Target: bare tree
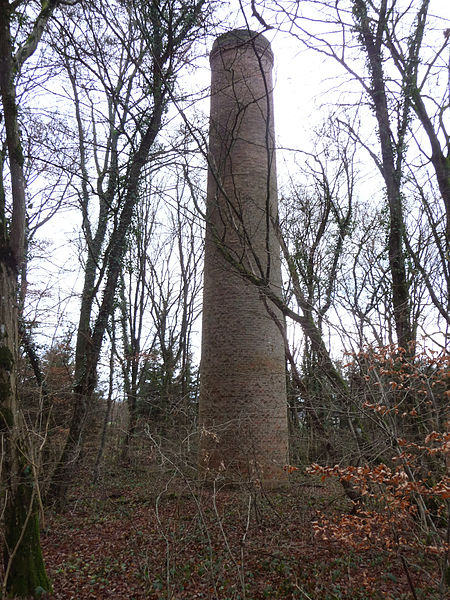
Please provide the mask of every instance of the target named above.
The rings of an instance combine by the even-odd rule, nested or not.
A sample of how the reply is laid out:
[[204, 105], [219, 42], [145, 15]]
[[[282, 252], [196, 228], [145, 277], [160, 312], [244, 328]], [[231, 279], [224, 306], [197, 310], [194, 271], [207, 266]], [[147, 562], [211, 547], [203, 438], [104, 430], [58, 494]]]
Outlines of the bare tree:
[[[86, 265], [77, 338], [74, 392], [74, 412], [67, 441], [54, 475], [50, 493], [60, 504], [64, 503], [68, 486], [72, 480], [89, 414], [89, 401], [96, 384], [96, 373], [106, 327], [112, 309], [126, 249], [126, 239], [139, 198], [144, 166], [150, 161], [155, 161], [161, 149], [154, 144], [164, 122], [164, 115], [174, 91], [174, 82], [178, 71], [184, 63], [187, 53], [202, 29], [205, 16], [210, 7], [204, 0], [181, 2], [174, 0], [167, 3], [135, 1], [81, 5], [61, 23], [59, 39], [66, 40], [59, 52], [71, 84], [80, 155], [80, 174], [79, 199], [86, 242]], [[98, 200], [97, 214], [93, 216], [91, 206], [93, 200]]]
[[[123, 448], [123, 458], [127, 458], [130, 444], [136, 429], [139, 410], [160, 423], [175, 408], [182, 409], [188, 400], [191, 372], [191, 335], [193, 324], [198, 315], [199, 277], [199, 264], [203, 255], [197, 215], [188, 212], [185, 184], [177, 171], [176, 165], [168, 165], [168, 172], [164, 171], [151, 182], [151, 176], [147, 178], [148, 183], [135, 219], [126, 265], [121, 284], [121, 304], [124, 356], [122, 363], [125, 389], [129, 411], [129, 422]], [[158, 370], [157, 388], [151, 395], [146, 377], [152, 368]]]
[[[326, 2], [305, 2], [295, 10], [290, 2], [252, 2], [253, 13], [267, 23], [288, 31], [303, 46], [333, 60], [342, 67], [349, 81], [358, 83], [363, 95], [356, 109], [367, 118], [374, 117], [378, 140], [365, 139], [347, 122], [349, 132], [371, 156], [383, 180], [389, 214], [388, 251], [392, 302], [397, 341], [402, 347], [415, 339], [415, 329], [411, 312], [410, 291], [411, 277], [421, 277], [441, 318], [448, 322], [448, 260], [445, 252], [448, 242], [448, 162], [445, 157], [448, 150], [448, 136], [445, 115], [448, 104], [448, 91], [445, 85], [438, 84], [439, 74], [446, 80], [448, 69], [445, 54], [448, 43], [445, 25], [429, 14], [430, 0], [403, 2], [399, 0], [383, 0], [377, 4], [363, 0], [344, 0], [331, 5]], [[423, 262], [413, 222], [418, 207], [407, 200], [413, 189], [414, 199], [425, 201], [423, 213], [429, 219], [427, 227], [432, 233], [428, 240], [435, 248], [434, 255], [441, 263], [442, 275], [438, 283], [435, 276], [428, 273], [428, 262]], [[440, 194], [441, 206], [435, 204], [436, 192]], [[413, 270], [408, 267], [409, 257], [414, 261]], [[418, 152], [422, 153], [423, 160], [417, 161]], [[429, 167], [430, 163], [434, 169], [434, 176]], [[436, 210], [429, 212], [430, 204]]]
[[[5, 530], [4, 543], [5, 574], [2, 592], [20, 596], [27, 596], [35, 593], [36, 589], [49, 590], [50, 586], [44, 567], [40, 545], [35, 483], [21, 421], [16, 385], [18, 349], [18, 329], [19, 313], [18, 278], [24, 260], [26, 215], [25, 177], [21, 135], [18, 118], [17, 89], [21, 70], [24, 64], [35, 52], [48, 22], [59, 3], [55, 0], [44, 3], [39, 12], [30, 14], [26, 2], [10, 2], [1, 0], [0, 7], [2, 18], [0, 29], [0, 90], [2, 101], [6, 140], [2, 156], [2, 163], [7, 153], [10, 179], [10, 194], [7, 195], [3, 184], [3, 169], [0, 199], [1, 244], [0, 267], [0, 285], [2, 301], [0, 305], [0, 372], [1, 390], [0, 405], [2, 445], [2, 479]], [[26, 30], [21, 27], [23, 22], [29, 22]], [[25, 11], [30, 18], [24, 19]]]

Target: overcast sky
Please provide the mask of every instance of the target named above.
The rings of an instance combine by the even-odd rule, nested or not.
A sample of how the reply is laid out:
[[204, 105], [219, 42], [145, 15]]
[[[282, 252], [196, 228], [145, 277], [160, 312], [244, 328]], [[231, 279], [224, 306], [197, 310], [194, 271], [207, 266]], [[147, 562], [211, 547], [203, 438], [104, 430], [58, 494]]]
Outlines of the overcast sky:
[[[333, 102], [342, 98], [343, 90], [354, 91], [354, 99], [360, 96], [359, 86], [338, 87], [343, 72], [332, 59], [326, 59], [315, 51], [305, 49], [300, 42], [290, 35], [273, 29], [265, 32], [265, 36], [270, 40], [275, 57], [274, 79], [275, 121], [278, 144], [284, 148], [310, 149], [313, 127], [319, 124], [326, 116]], [[261, 26], [256, 19], [247, 14], [247, 22], [240, 9], [238, 0], [234, 0], [227, 6], [223, 6], [224, 16], [219, 29], [211, 34], [202, 51], [204, 57], [199, 59], [194, 78], [191, 82], [194, 88], [204, 90], [204, 100], [197, 105], [204, 113], [206, 119], [209, 106], [208, 94], [210, 76], [208, 56], [215, 36], [224, 31], [238, 27], [245, 27], [247, 23], [250, 28], [260, 31]], [[75, 284], [75, 289], [80, 287], [81, 278], [74, 276], [79, 267], [72, 249], [71, 256], [65, 259], [62, 250], [68, 239], [74, 239], [78, 226], [79, 214], [72, 219], [63, 216], [60, 221], [61, 225], [55, 228], [55, 220], [42, 234], [47, 235], [51, 231], [51, 238], [55, 245], [54, 257], [56, 262], [61, 259], [71, 271], [68, 275], [68, 281]], [[431, 0], [430, 14], [438, 16], [438, 28], [437, 35], [441, 35], [446, 28], [450, 26], [450, 0]], [[278, 160], [279, 172], [283, 176], [284, 158], [291, 153], [283, 155], [279, 152]], [[70, 296], [70, 284], [67, 289], [61, 291], [61, 297]], [[302, 2], [302, 10], [308, 11], [310, 5], [306, 2]], [[56, 308], [60, 298], [54, 298]], [[58, 320], [56, 312], [51, 320]], [[446, 48], [447, 58], [450, 48]], [[57, 276], [61, 283], [61, 275]]]

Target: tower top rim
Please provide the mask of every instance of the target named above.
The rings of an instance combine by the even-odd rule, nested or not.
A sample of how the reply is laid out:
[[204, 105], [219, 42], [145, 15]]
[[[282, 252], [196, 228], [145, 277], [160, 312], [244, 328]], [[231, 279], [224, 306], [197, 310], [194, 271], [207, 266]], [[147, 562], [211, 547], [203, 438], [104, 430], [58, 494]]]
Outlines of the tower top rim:
[[273, 63], [274, 57], [270, 43], [262, 34], [248, 29], [234, 29], [221, 35], [215, 40], [210, 53], [210, 62], [212, 62], [217, 55], [230, 50], [242, 48], [252, 48], [258, 56], [266, 55]]

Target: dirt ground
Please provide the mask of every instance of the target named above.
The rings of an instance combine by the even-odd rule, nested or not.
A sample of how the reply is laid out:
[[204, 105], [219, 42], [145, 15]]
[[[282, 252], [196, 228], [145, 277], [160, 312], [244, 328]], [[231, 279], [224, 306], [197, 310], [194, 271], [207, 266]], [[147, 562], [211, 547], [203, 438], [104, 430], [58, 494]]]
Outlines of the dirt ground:
[[175, 472], [151, 472], [122, 469], [108, 474], [98, 486], [82, 486], [72, 492], [69, 505], [63, 514], [50, 513], [47, 517], [42, 537], [45, 560], [54, 588], [51, 598], [63, 600], [113, 599], [222, 600], [296, 599], [332, 600], [337, 599], [412, 599], [411, 584], [418, 599], [439, 599], [437, 564], [413, 550], [387, 550], [376, 543], [363, 552], [357, 552], [339, 540], [315, 534], [315, 525], [318, 510], [330, 515], [347, 514], [351, 507], [338, 484], [297, 474], [289, 488], [280, 492], [266, 493], [256, 487], [237, 490], [205, 489]]

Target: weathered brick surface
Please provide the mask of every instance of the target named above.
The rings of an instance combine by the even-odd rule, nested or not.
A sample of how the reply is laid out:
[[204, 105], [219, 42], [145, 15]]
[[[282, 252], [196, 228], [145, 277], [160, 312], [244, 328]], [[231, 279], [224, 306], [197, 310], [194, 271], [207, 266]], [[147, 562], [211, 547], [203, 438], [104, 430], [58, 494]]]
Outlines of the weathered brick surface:
[[273, 56], [267, 39], [245, 31], [234, 31], [217, 38], [210, 56], [212, 70], [207, 224], [205, 258], [200, 401], [200, 423], [202, 428], [200, 464], [205, 473], [214, 476], [219, 472], [229, 482], [259, 478], [267, 485], [276, 485], [285, 481], [286, 474], [283, 468], [287, 461], [287, 426], [284, 347], [282, 337], [276, 324], [269, 314], [258, 289], [239, 275], [224, 258], [217, 246], [217, 239], [230, 256], [258, 275], [266, 278], [274, 289], [279, 291], [281, 283], [280, 249], [269, 220], [277, 211], [277, 200], [272, 93], [272, 76]]

